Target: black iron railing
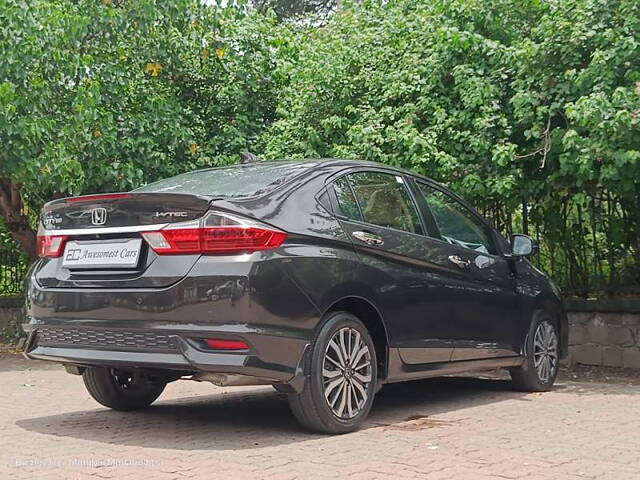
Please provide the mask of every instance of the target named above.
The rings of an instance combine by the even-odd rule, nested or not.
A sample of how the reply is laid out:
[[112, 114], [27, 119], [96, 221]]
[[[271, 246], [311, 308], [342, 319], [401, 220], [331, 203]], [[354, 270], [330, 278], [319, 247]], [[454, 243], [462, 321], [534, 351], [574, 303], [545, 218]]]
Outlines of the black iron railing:
[[28, 267], [28, 263], [17, 249], [0, 249], [0, 295], [18, 295], [22, 293], [24, 288], [24, 280]]

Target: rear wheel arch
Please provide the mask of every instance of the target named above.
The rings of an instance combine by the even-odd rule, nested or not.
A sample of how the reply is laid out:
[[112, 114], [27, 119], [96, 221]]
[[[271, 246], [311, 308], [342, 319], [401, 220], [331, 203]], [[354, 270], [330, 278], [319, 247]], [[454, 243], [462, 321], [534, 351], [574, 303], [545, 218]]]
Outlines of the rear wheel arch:
[[384, 324], [383, 317], [377, 308], [368, 300], [362, 297], [354, 296], [348, 296], [336, 301], [324, 312], [323, 317], [332, 312], [342, 311], [350, 313], [359, 319], [366, 327], [374, 343], [376, 354], [378, 361], [378, 377], [384, 380], [387, 376], [389, 341], [387, 330]]

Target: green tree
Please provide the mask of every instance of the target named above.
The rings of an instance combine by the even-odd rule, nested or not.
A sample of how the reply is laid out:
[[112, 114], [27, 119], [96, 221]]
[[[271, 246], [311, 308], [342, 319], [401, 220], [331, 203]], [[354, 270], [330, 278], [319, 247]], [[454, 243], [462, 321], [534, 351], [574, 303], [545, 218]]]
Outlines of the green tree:
[[[620, 276], [635, 277], [640, 283], [640, 4], [632, 0], [569, 0], [551, 3], [519, 47], [517, 62], [518, 70], [512, 84], [514, 92], [511, 102], [514, 108], [512, 141], [519, 146], [516, 158], [522, 172], [519, 186], [532, 217], [542, 228], [549, 244], [556, 247], [553, 261], [565, 265], [569, 276], [564, 284], [595, 283], [596, 275], [614, 283]], [[630, 258], [635, 249], [635, 267], [623, 260]], [[624, 272], [625, 265], [634, 272]]]
[[100, 191], [126, 190], [157, 178], [204, 165], [231, 161], [233, 154], [254, 144], [262, 128], [271, 121], [275, 110], [275, 54], [278, 41], [273, 18], [249, 16], [240, 9], [210, 7], [196, 0], [181, 0], [168, 3], [151, 0], [86, 2], [36, 0], [25, 7], [23, 2], [10, 0], [0, 3], [0, 55], [0, 136], [3, 147], [0, 157], [0, 214], [10, 232], [32, 259], [36, 256], [31, 214], [50, 198]]
[[272, 10], [280, 20], [291, 18], [302, 17], [312, 15], [320, 18], [326, 20], [332, 12], [336, 10], [340, 4], [340, 0], [253, 0], [249, 3], [260, 13], [266, 13]]
[[[245, 147], [269, 157], [354, 157], [405, 167], [447, 183], [481, 208], [505, 233], [521, 229], [544, 240], [540, 263], [567, 288], [640, 282], [640, 4], [635, 0], [493, 0], [390, 0], [289, 2], [277, 0], [228, 2], [232, 7], [209, 6], [197, 0], [179, 0], [167, 3], [152, 0], [87, 2], [34, 0], [25, 7], [17, 0], [0, 2], [0, 141], [0, 215], [13, 237], [34, 257], [33, 213], [48, 199], [71, 194], [128, 189], [151, 180], [201, 166], [230, 162]], [[284, 17], [309, 14], [303, 21], [277, 22]], [[314, 19], [326, 12], [321, 26]]]
[[542, 262], [567, 287], [640, 281], [640, 11], [640, 4], [633, 0], [568, 0], [559, 2], [500, 0], [370, 1], [338, 11], [323, 28], [300, 30], [298, 60], [282, 65], [283, 75], [290, 79], [278, 109], [278, 118], [265, 137], [268, 155], [273, 158], [284, 156], [357, 157], [412, 169], [446, 183], [478, 205], [506, 233], [520, 228], [544, 240]]
[[510, 83], [515, 73], [516, 45], [544, 7], [538, 2], [521, 3], [517, 9], [512, 1], [485, 2], [481, 1], [397, 1], [393, 2], [365, 2], [362, 6], [339, 11], [325, 28], [304, 32], [298, 62], [286, 66], [291, 80], [278, 110], [279, 115], [267, 137], [268, 154], [274, 158], [284, 155], [358, 157], [412, 169], [448, 183], [485, 205], [516, 199], [517, 173], [510, 162], [516, 147], [511, 142]]

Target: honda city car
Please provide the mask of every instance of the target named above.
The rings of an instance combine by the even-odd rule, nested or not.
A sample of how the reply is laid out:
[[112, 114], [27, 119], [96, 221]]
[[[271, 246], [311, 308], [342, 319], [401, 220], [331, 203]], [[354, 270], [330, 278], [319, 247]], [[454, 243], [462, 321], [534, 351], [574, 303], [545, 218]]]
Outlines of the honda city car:
[[440, 184], [418, 174], [370, 162], [334, 160], [255, 162], [189, 172], [124, 193], [100, 194], [53, 200], [44, 206], [39, 221], [38, 246], [40, 258], [29, 271], [26, 302], [27, 358], [59, 362], [70, 373], [82, 376], [88, 392], [101, 404], [116, 410], [143, 409], [159, 397], [168, 382], [186, 378], [221, 385], [272, 385], [287, 396], [294, 416], [307, 428], [328, 434], [355, 430], [369, 414], [376, 394], [384, 384], [484, 369], [508, 368], [516, 388], [528, 391], [546, 391], [554, 384], [560, 360], [567, 354], [567, 321], [559, 294], [552, 282], [526, 259], [538, 249], [534, 241], [525, 235], [513, 235], [509, 242], [464, 201]]

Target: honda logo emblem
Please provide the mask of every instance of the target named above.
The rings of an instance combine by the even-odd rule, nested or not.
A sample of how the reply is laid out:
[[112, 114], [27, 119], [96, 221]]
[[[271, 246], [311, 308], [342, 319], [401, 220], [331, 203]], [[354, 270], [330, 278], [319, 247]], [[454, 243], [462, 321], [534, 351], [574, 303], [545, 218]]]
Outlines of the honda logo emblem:
[[92, 210], [92, 224], [95, 225], [103, 225], [106, 223], [107, 219], [107, 212], [106, 208], [99, 207], [101, 208], [96, 208]]

